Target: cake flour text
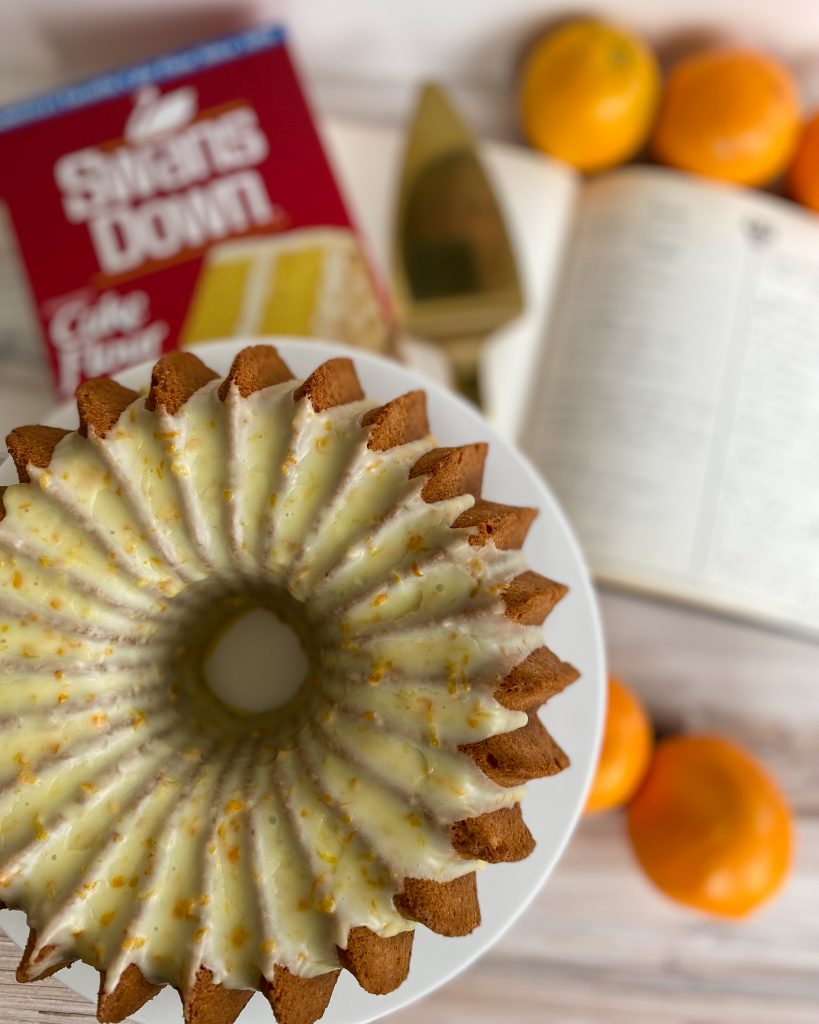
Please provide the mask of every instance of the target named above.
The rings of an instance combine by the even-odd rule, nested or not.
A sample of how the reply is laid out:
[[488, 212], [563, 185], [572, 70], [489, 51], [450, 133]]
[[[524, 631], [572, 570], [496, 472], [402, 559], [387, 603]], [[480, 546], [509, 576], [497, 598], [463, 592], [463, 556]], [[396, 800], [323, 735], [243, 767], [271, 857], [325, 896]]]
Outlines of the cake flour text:
[[60, 392], [71, 394], [82, 379], [107, 375], [130, 365], [160, 357], [169, 329], [164, 320], [150, 320], [150, 298], [145, 291], [135, 290], [123, 295], [111, 290], [90, 298], [85, 294], [70, 296], [57, 304], [48, 324], [48, 335], [58, 354]]

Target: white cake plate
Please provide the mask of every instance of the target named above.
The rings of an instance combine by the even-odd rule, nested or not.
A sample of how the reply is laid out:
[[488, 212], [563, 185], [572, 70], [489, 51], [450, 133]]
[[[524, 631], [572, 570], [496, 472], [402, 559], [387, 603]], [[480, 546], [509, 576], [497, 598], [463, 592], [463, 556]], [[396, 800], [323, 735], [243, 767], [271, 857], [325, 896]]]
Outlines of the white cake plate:
[[[353, 357], [365, 394], [381, 403], [417, 387], [427, 391], [430, 425], [440, 444], [449, 446], [484, 440], [490, 444], [483, 496], [509, 504], [537, 507], [541, 511], [529, 533], [524, 551], [532, 568], [569, 586], [569, 593], [545, 622], [545, 642], [564, 659], [573, 663], [582, 673], [580, 680], [546, 705], [542, 713], [546, 725], [569, 755], [572, 767], [555, 777], [530, 783], [523, 804], [524, 817], [538, 844], [524, 862], [491, 866], [477, 876], [483, 924], [466, 938], [445, 938], [418, 927], [409, 977], [399, 989], [385, 997], [366, 994], [346, 971], [342, 973], [322, 1024], [366, 1024], [419, 1000], [464, 970], [501, 937], [527, 907], [552, 872], [577, 823], [593, 773], [602, 732], [605, 704], [605, 667], [603, 638], [597, 604], [588, 572], [575, 536], [553, 494], [525, 457], [487, 425], [475, 408], [437, 383], [393, 361], [334, 343], [275, 337], [273, 341], [294, 373], [304, 377], [321, 361], [344, 354]], [[177, 994], [167, 989], [131, 1018], [140, 1024], [182, 1024], [181, 1006]], [[195, 352], [216, 371], [225, 374], [238, 350], [257, 339], [234, 339], [197, 345]], [[99, 981], [97, 972], [80, 963], [58, 975], [71, 989], [96, 1002]], [[264, 998], [256, 994], [240, 1017], [239, 1024], [272, 1024], [272, 1011]], [[27, 936], [24, 914], [2, 911], [0, 924], [21, 947]], [[134, 389], [146, 386], [150, 376], [149, 363], [120, 374], [117, 379]], [[66, 404], [47, 419], [50, 424], [73, 428], [77, 423], [75, 407]], [[0, 466], [0, 484], [16, 480], [10, 464]]]

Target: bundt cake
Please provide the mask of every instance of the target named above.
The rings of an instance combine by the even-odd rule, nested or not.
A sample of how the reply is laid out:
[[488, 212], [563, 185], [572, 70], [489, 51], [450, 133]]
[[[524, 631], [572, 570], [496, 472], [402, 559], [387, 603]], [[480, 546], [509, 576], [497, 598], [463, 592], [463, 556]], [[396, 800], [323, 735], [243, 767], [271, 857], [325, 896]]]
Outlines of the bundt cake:
[[[467, 934], [480, 923], [474, 872], [485, 862], [522, 860], [535, 845], [519, 810], [523, 783], [564, 769], [569, 760], [538, 720], [537, 708], [578, 676], [544, 646], [541, 624], [566, 588], [527, 569], [520, 549], [536, 510], [506, 506], [480, 497], [486, 444], [437, 448], [429, 433], [423, 392], [413, 391], [378, 407], [364, 397], [352, 361], [334, 358], [298, 381], [272, 346], [241, 350], [224, 381], [191, 353], [166, 354], [154, 367], [147, 398], [111, 380], [91, 380], [78, 389], [79, 430], [21, 426], [6, 440], [20, 480], [0, 495], [0, 900], [27, 913], [30, 934], [17, 979], [35, 982], [80, 959], [101, 971], [98, 1020], [120, 1022], [169, 984], [181, 994], [186, 1024], [232, 1024], [256, 990], [265, 993], [280, 1024], [309, 1024], [323, 1014], [342, 968], [370, 993], [389, 993], [407, 977], [416, 921], [447, 937]], [[215, 636], [250, 607], [266, 609], [296, 632], [307, 666], [296, 692], [277, 707], [251, 713], [213, 692], [205, 668]], [[268, 665], [274, 684], [282, 665]]]

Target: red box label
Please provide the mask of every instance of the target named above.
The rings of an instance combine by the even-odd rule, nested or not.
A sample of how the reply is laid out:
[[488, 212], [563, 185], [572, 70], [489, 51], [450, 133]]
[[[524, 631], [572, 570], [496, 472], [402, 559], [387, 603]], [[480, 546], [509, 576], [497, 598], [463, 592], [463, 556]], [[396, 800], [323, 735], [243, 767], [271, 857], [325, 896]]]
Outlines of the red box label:
[[[367, 324], [357, 324], [371, 347], [380, 347], [386, 332], [377, 295], [363, 262], [354, 255], [351, 222], [325, 156], [279, 30], [258, 29], [152, 61], [0, 112], [0, 194], [8, 202], [60, 395], [69, 396], [84, 378], [111, 373], [187, 342], [234, 333], [271, 333], [282, 323], [289, 333], [343, 333], [351, 324], [349, 311], [333, 314], [331, 288], [340, 293], [339, 274], [355, 273], [367, 307]], [[217, 248], [235, 239], [259, 240], [245, 247]], [[270, 314], [274, 302], [291, 308], [283, 316]], [[218, 260], [202, 260], [211, 249]]]

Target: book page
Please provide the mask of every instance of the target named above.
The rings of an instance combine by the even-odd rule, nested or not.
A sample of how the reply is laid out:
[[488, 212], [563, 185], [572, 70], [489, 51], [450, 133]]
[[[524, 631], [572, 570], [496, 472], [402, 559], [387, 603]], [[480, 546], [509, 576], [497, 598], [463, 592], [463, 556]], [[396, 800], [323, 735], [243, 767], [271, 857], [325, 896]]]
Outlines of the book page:
[[700, 181], [656, 168], [634, 168], [612, 174], [589, 185], [581, 199], [560, 301], [527, 416], [526, 446], [568, 510], [598, 577], [813, 631], [819, 629], [819, 218], [777, 199]]
[[525, 306], [522, 314], [491, 337], [486, 346], [480, 374], [483, 411], [492, 424], [509, 439], [516, 439], [520, 434], [525, 408], [523, 397], [529, 393], [533, 373], [538, 363], [541, 343], [552, 315], [562, 269], [565, 263], [578, 199], [582, 193], [580, 177], [567, 165], [543, 155], [514, 146], [491, 143], [486, 145], [487, 162], [506, 214], [508, 227], [517, 259]]

